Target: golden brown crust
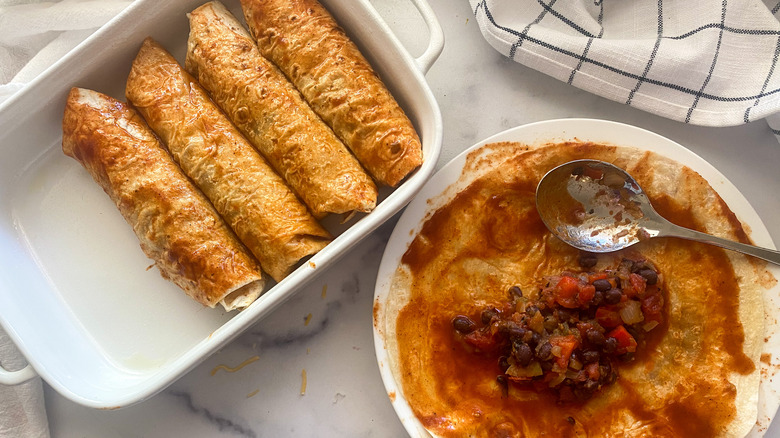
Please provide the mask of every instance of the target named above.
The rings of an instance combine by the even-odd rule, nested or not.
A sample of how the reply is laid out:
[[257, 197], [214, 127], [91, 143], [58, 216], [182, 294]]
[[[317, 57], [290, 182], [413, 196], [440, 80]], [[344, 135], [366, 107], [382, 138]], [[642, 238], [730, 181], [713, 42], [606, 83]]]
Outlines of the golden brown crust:
[[185, 67], [199, 82], [245, 136], [267, 159], [318, 218], [328, 213], [344, 213], [354, 211], [369, 212], [375, 207], [377, 195], [376, 187], [355, 158], [305, 102], [295, 88], [271, 62], [262, 57], [250, 35], [232, 15], [219, 2], [209, 2], [190, 13], [190, 31]]
[[211, 307], [230, 296], [229, 302], [223, 303], [229, 311], [236, 304], [243, 307], [260, 295], [264, 282], [258, 265], [205, 198], [192, 184], [176, 165], [140, 116], [126, 104], [91, 90], [73, 88], [68, 96], [63, 121], [63, 152], [83, 165], [114, 202], [125, 219], [132, 227], [145, 254], [153, 260], [164, 278], [171, 280], [198, 302]]
[[422, 163], [422, 151], [418, 136], [409, 120], [368, 62], [326, 9], [315, 0], [240, 0], [246, 21], [263, 55], [272, 60], [291, 80], [313, 108], [355, 154], [358, 159], [379, 182], [395, 187], [402, 179]]
[[301, 258], [316, 253], [327, 244], [331, 236], [314, 218], [285, 183], [238, 131], [209, 98], [205, 92], [165, 49], [150, 39], [146, 39], [133, 63], [126, 87], [127, 98], [142, 115], [167, 146], [177, 163], [204, 193], [242, 241], [260, 262], [262, 268], [277, 281], [281, 281]]

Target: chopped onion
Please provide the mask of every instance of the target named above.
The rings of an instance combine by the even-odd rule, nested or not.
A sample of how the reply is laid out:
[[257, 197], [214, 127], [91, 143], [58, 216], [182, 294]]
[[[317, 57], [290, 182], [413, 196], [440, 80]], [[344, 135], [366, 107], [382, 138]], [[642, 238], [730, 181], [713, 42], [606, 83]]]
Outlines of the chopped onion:
[[644, 331], [648, 332], [650, 331], [658, 325], [660, 323], [657, 321], [650, 321], [643, 325], [643, 327]]
[[561, 357], [562, 353], [562, 348], [558, 345], [554, 345], [556, 346], [552, 346], [551, 353], [556, 357]]
[[644, 317], [641, 311], [641, 306], [639, 302], [634, 300], [630, 300], [623, 303], [619, 313], [624, 323], [630, 325], [638, 323], [643, 321]]
[[542, 375], [543, 371], [539, 363], [535, 361], [525, 367], [521, 367], [514, 364], [507, 369], [505, 373], [512, 377], [528, 378]]
[[555, 378], [550, 381], [548, 385], [549, 387], [553, 387], [557, 386], [562, 383], [565, 379], [566, 377], [565, 373], [559, 373]]
[[541, 312], [537, 311], [528, 323], [530, 329], [539, 334], [542, 334], [544, 331], [544, 318], [541, 314]]

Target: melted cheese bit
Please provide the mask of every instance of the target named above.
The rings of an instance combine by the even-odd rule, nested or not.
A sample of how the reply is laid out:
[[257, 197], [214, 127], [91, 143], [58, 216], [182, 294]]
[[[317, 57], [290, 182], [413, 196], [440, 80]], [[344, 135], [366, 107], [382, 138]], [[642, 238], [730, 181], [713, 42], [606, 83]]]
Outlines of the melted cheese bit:
[[304, 368], [301, 373], [302, 381], [300, 393], [301, 396], [305, 395], [307, 383], [307, 376], [305, 368]]
[[232, 368], [227, 366], [228, 365], [221, 364], [217, 366], [211, 370], [211, 375], [213, 376], [221, 369], [231, 373], [239, 370], [245, 366], [260, 359], [258, 358], [260, 357], [256, 355], [249, 358], [237, 366]]
[[312, 318], [312, 313], [310, 313], [306, 316], [304, 324], [306, 326], [308, 326]]

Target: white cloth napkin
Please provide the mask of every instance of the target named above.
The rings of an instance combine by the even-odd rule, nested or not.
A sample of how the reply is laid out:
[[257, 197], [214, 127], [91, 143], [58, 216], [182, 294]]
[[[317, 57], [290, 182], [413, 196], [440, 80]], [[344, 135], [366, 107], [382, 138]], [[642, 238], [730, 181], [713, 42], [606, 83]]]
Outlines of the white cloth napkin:
[[[22, 88], [29, 82], [130, 4], [132, 0], [65, 0], [54, 2], [45, 2], [38, 0], [0, 0], [0, 104]], [[46, 413], [41, 379], [37, 377], [29, 381], [15, 386], [0, 385], [0, 438], [42, 438], [50, 436]], [[10, 370], [21, 369], [27, 363], [5, 332], [0, 329], [0, 365]]]
[[0, 104], [20, 90], [29, 82], [131, 3], [131, 0], [64, 0], [53, 2], [46, 2], [39, 0], [0, 0]]
[[[41, 378], [37, 377], [26, 382], [12, 386], [0, 385], [0, 438], [44, 438], [49, 437], [49, 430], [44, 401]], [[9, 371], [16, 371], [27, 365], [26, 361], [5, 332], [0, 328], [0, 366]]]
[[780, 2], [776, 0], [657, 0], [653, 1], [559, 0], [469, 0], [479, 26], [486, 40], [499, 52], [515, 61], [597, 95], [681, 122], [709, 126], [730, 126], [766, 118], [776, 135], [780, 133], [780, 66], [777, 61], [780, 50]]

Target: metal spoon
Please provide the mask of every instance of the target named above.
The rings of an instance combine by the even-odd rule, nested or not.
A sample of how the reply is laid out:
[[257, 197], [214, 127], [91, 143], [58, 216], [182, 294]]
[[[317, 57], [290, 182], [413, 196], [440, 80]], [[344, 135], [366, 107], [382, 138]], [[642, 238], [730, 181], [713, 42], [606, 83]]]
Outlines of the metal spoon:
[[634, 179], [625, 171], [609, 163], [595, 160], [576, 160], [551, 169], [541, 180], [536, 191], [537, 210], [548, 229], [560, 239], [578, 249], [590, 252], [601, 253], [616, 251], [653, 237], [662, 236], [676, 237], [711, 244], [760, 258], [775, 264], [780, 264], [780, 252], [724, 239], [676, 225], [659, 215], [653, 208], [648, 198]]

